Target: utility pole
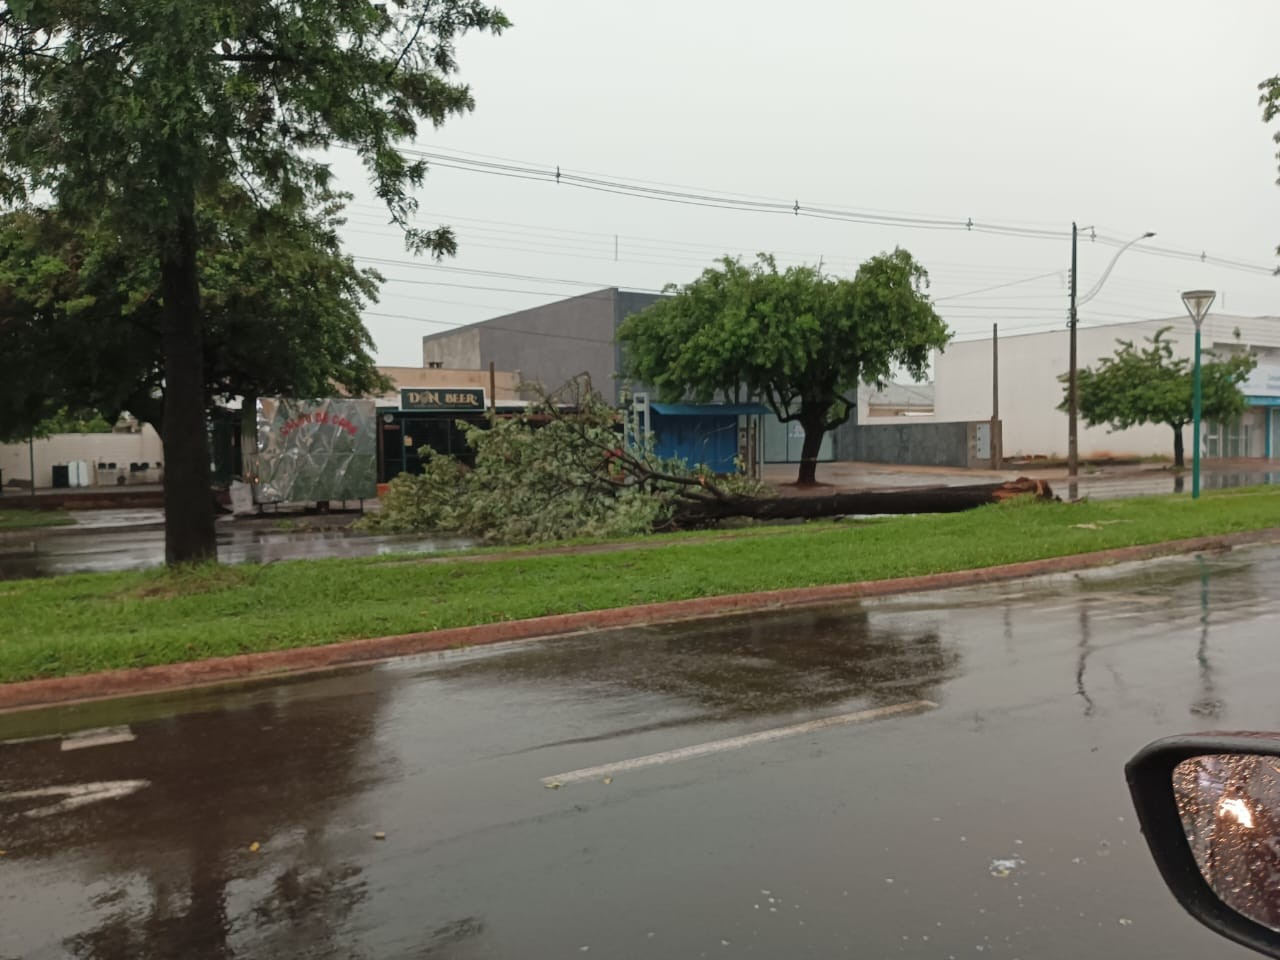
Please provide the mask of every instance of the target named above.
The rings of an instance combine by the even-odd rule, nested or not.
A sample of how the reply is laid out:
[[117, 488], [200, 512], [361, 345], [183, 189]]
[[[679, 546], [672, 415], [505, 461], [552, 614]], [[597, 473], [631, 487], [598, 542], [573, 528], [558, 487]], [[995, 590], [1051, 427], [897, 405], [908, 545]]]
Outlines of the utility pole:
[[[1072, 244], [1069, 292], [1070, 299], [1069, 318], [1070, 349], [1068, 383], [1068, 403], [1069, 423], [1068, 458], [1069, 499], [1073, 501], [1077, 498], [1078, 452], [1078, 418], [1077, 347], [1078, 305], [1077, 294], [1078, 272], [1077, 256], [1078, 246], [1078, 224], [1072, 222]], [[1097, 282], [1081, 299], [1085, 304], [1098, 294], [1122, 254], [1128, 249], [1141, 241], [1155, 236], [1155, 232], [1147, 231], [1119, 248]]]
[[1078, 231], [1077, 224], [1073, 220], [1072, 227], [1071, 266], [1069, 285], [1069, 342], [1068, 412], [1069, 420], [1068, 454], [1069, 500], [1075, 500], [1077, 493], [1075, 484], [1078, 473], [1078, 422], [1077, 371], [1077, 259]]
[[1003, 447], [1002, 442], [1002, 427], [1000, 422], [999, 403], [999, 365], [998, 324], [993, 322], [993, 350], [992, 359], [993, 365], [992, 382], [993, 400], [991, 426], [992, 460], [992, 468], [997, 470], [1002, 468]]

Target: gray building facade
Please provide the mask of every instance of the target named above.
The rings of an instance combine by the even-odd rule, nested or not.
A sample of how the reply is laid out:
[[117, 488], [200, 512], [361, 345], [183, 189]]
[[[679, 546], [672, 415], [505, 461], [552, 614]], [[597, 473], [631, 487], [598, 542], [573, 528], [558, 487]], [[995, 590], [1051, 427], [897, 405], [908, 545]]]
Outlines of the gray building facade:
[[597, 392], [616, 403], [620, 397], [621, 350], [616, 341], [616, 330], [625, 318], [656, 302], [663, 295], [608, 288], [423, 337], [423, 366], [483, 370], [492, 361], [499, 370], [518, 371], [523, 381], [540, 383], [545, 389], [554, 390], [581, 373], [588, 373]]

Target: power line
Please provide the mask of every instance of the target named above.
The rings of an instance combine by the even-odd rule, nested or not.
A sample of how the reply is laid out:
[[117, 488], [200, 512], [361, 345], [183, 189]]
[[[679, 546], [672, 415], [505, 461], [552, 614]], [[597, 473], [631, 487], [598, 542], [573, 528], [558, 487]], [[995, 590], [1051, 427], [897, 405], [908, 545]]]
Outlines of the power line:
[[825, 205], [801, 205], [798, 199], [790, 201], [744, 199], [734, 195], [689, 189], [672, 189], [648, 186], [640, 182], [582, 176], [556, 169], [476, 160], [435, 152], [404, 150], [406, 154], [427, 160], [437, 167], [517, 179], [547, 182], [600, 192], [692, 206], [876, 225], [938, 230], [991, 233], [1037, 239], [1065, 239], [1070, 233], [1060, 230], [1055, 231], [965, 220], [894, 215], [864, 210], [847, 210]]
[[[655, 259], [631, 256], [636, 247], [651, 247], [664, 250], [682, 245], [681, 241], [643, 240], [620, 234], [581, 234], [599, 237], [604, 250], [590, 246], [589, 242], [554, 236], [547, 239], [538, 236], [535, 228], [525, 231], [492, 230], [496, 234], [510, 234], [518, 239], [538, 240], [536, 244], [518, 244], [501, 235], [499, 243], [486, 236], [490, 228], [477, 228], [482, 231], [478, 240], [470, 233], [473, 228], [465, 227], [456, 232], [460, 243], [464, 247], [532, 253], [539, 255], [559, 255], [591, 260], [646, 265], [705, 268], [711, 264], [704, 257], [682, 256], [683, 250], [675, 249], [673, 258]], [[967, 273], [1008, 276], [1009, 268], [935, 261], [930, 273], [934, 280]], [[780, 263], [812, 262], [822, 258], [824, 263], [837, 266], [847, 265], [850, 273], [856, 272], [857, 262], [851, 258], [831, 257], [824, 254], [805, 254], [794, 251], [774, 251]], [[753, 252], [746, 249], [706, 244], [683, 244], [716, 251], [717, 256], [749, 255]], [[348, 228], [348, 232], [385, 237], [389, 234]], [[431, 214], [443, 221], [466, 220], [445, 214]], [[622, 241], [622, 256], [609, 251], [618, 241]], [[1062, 276], [1063, 270], [1051, 270], [1043, 276]], [[593, 256], [592, 249], [603, 254]], [[369, 223], [364, 218], [354, 222]]]
[[444, 271], [512, 280], [541, 283], [601, 288], [617, 288], [634, 292], [661, 293], [665, 291], [651, 288], [627, 287], [612, 283], [535, 276], [498, 271], [462, 267], [439, 263], [425, 264], [419, 261], [401, 260], [386, 258], [356, 256], [352, 259], [370, 263], [392, 266], [405, 266], [433, 271]]
[[[645, 247], [652, 246], [665, 250], [675, 247], [705, 250], [715, 255], [736, 252], [749, 256], [761, 252], [755, 247], [746, 247], [735, 244], [698, 243], [676, 239], [634, 235], [622, 232], [589, 231], [510, 221], [478, 218], [438, 211], [419, 211], [418, 216], [449, 224], [481, 224], [487, 227], [516, 229], [494, 229], [494, 233], [530, 234], [537, 238], [567, 233], [566, 242], [574, 242], [575, 238], [594, 238], [610, 246], [616, 238], [630, 247], [639, 246]], [[1009, 268], [985, 263], [981, 264], [931, 260], [929, 273], [934, 276], [956, 273], [984, 273], [1008, 276]], [[827, 263], [843, 263], [855, 267], [860, 264], [856, 258], [835, 256], [826, 253], [776, 249], [769, 251], [783, 261], [794, 258], [810, 262], [822, 258]], [[351, 203], [351, 209], [362, 211], [380, 211], [384, 209], [373, 203]], [[389, 221], [379, 220], [376, 225], [393, 226]], [[1050, 272], [1061, 274], [1066, 271], [1060, 269]]]
[[[1212, 256], [1203, 251], [1199, 253], [1174, 248], [1155, 246], [1146, 243], [1132, 247], [1133, 252], [1148, 256], [1154, 256], [1202, 263], [1230, 269], [1270, 276], [1276, 275], [1277, 267], [1235, 259]], [[1107, 245], [1119, 247], [1128, 245], [1131, 240], [1123, 240], [1116, 237], [1098, 235], [1096, 240]]]
[[957, 294], [953, 294], [932, 299], [936, 303], [948, 300], [966, 297], [1028, 283], [1051, 277], [1060, 276], [1063, 272], [1059, 270], [1011, 281]]
[[[416, 285], [439, 286], [487, 292], [534, 295], [539, 296], [547, 296], [548, 292], [544, 291], [494, 286], [471, 285], [444, 281], [416, 279], [398, 277], [385, 277], [386, 282]], [[613, 299], [613, 287], [607, 290], [597, 291], [576, 295], [573, 299]]]
[[[440, 167], [474, 173], [545, 182], [646, 199], [724, 209], [907, 228], [975, 232], [1029, 239], [1064, 240], [1070, 235], [1068, 231], [1027, 227], [966, 219], [893, 214], [826, 204], [801, 204], [799, 200], [769, 199], [691, 187], [659, 185], [607, 175], [588, 176], [567, 171], [560, 167], [543, 166], [515, 160], [485, 160], [456, 151], [452, 153], [405, 149], [405, 154], [429, 161]], [[1274, 267], [1233, 258], [1210, 256], [1206, 253], [1147, 245], [1138, 249], [1144, 254], [1210, 263], [1216, 266], [1260, 274], [1276, 274]], [[1127, 243], [1110, 236], [1095, 235], [1092, 239], [1112, 245]]]
[[[577, 335], [563, 334], [541, 331], [533, 331], [515, 328], [496, 326], [486, 322], [484, 327], [488, 330], [494, 330], [527, 336], [543, 337], [613, 345], [613, 338], [608, 339], [585, 337]], [[404, 314], [394, 314], [366, 311], [364, 315], [381, 318], [406, 320], [423, 323], [438, 325], [448, 325], [451, 321], [444, 321]]]

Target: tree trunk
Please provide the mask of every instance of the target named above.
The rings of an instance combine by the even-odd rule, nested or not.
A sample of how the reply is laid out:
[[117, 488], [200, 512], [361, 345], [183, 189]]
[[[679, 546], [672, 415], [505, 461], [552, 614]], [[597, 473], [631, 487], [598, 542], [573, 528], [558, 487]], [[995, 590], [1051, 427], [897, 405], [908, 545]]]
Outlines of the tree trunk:
[[964, 486], [915, 488], [902, 490], [841, 492], [817, 496], [731, 497], [721, 501], [686, 502], [678, 505], [673, 521], [674, 526], [695, 525], [721, 519], [740, 517], [764, 520], [817, 518], [847, 515], [879, 515], [958, 512], [1021, 495], [1031, 495], [1040, 500], [1055, 500], [1051, 488], [1042, 481], [1021, 478], [1011, 482]]
[[1184, 456], [1183, 427], [1180, 425], [1173, 428], [1174, 434], [1174, 468], [1184, 468]]
[[825, 431], [824, 426], [825, 412], [819, 416], [806, 416], [802, 409], [800, 420], [804, 433], [801, 458], [797, 480], [797, 485], [812, 485], [816, 483], [816, 470], [821, 444]]
[[193, 198], [188, 198], [177, 216], [174, 233], [165, 239], [160, 252], [161, 286], [163, 294], [164, 406], [163, 418], [165, 541], [167, 565], [216, 559], [216, 548], [206, 416], [200, 300], [196, 260], [197, 240]]

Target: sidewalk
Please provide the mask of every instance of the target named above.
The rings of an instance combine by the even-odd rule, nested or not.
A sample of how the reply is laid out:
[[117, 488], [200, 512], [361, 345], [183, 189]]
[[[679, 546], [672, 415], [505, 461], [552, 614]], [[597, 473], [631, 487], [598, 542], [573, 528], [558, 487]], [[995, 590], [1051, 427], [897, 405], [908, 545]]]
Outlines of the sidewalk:
[[[826, 462], [818, 464], [816, 475], [818, 483], [845, 490], [871, 490], [921, 486], [954, 486], [984, 484], [1025, 477], [1048, 481], [1056, 487], [1068, 481], [1067, 467], [1064, 463], [1031, 461], [1009, 465], [1000, 470], [861, 462]], [[1083, 488], [1123, 480], [1144, 486], [1143, 481], [1172, 485], [1177, 474], [1170, 462], [1129, 461], [1097, 464], [1081, 462], [1077, 481]], [[1280, 482], [1280, 461], [1260, 458], [1202, 460], [1200, 469], [1208, 487], [1231, 485], [1220, 480], [1233, 476], [1258, 478], [1253, 482]], [[771, 463], [763, 466], [762, 479], [784, 494], [794, 487], [799, 465], [795, 463]], [[1190, 489], [1191, 467], [1189, 462], [1183, 473], [1186, 486]]]
[[38, 488], [33, 495], [29, 490], [7, 487], [0, 497], [0, 508], [10, 509], [69, 510], [94, 510], [140, 508], [159, 508], [163, 506], [163, 487], [159, 484], [140, 484], [120, 486], [101, 486], [74, 488]]
[[[987, 470], [858, 462], [832, 462], [818, 464], [816, 475], [818, 483], [843, 490], [875, 490], [922, 486], [957, 486], [989, 483], [1015, 479], [1020, 476], [1041, 476], [1017, 469]], [[799, 468], [797, 463], [764, 464], [761, 478], [784, 495], [793, 490]]]

